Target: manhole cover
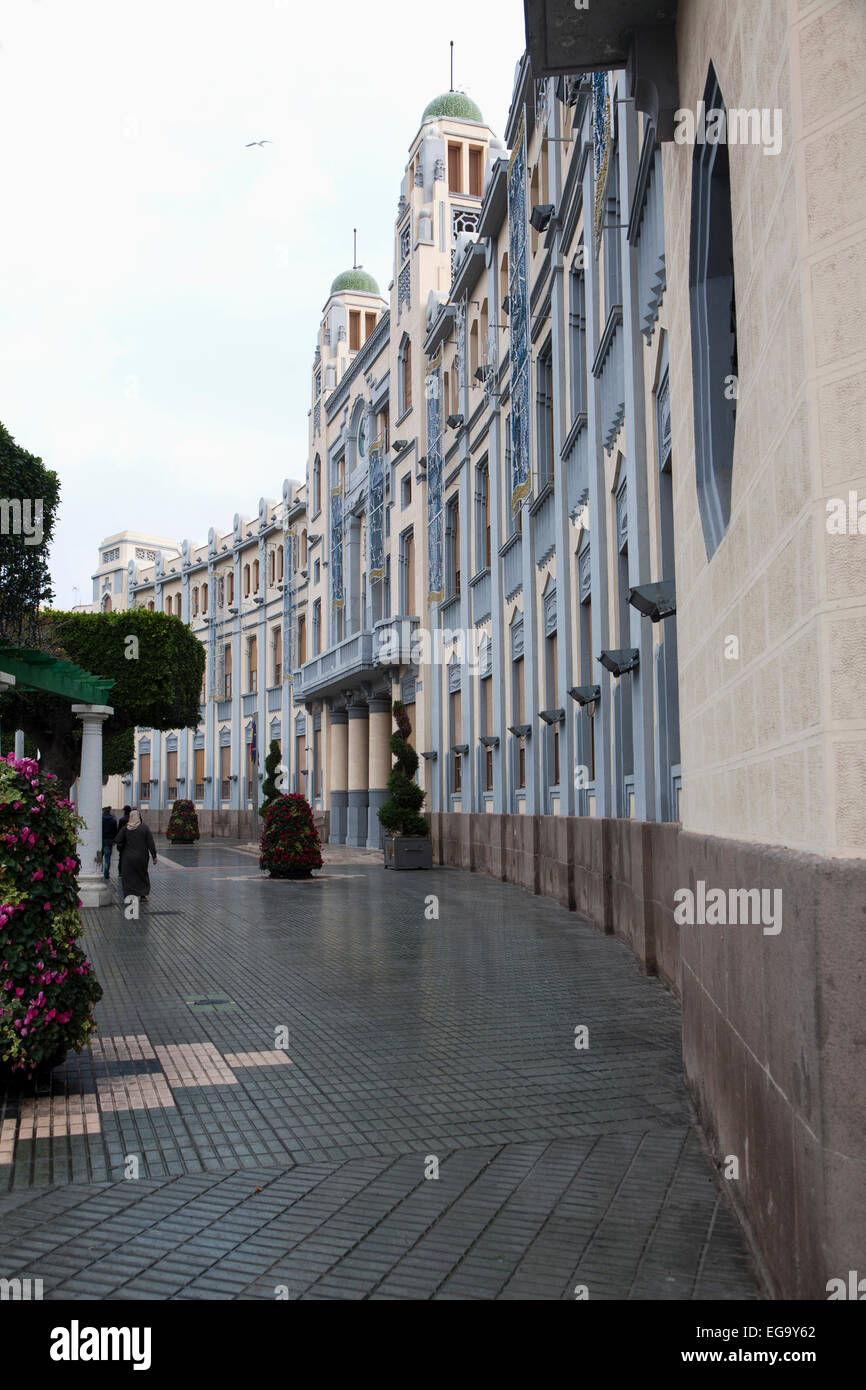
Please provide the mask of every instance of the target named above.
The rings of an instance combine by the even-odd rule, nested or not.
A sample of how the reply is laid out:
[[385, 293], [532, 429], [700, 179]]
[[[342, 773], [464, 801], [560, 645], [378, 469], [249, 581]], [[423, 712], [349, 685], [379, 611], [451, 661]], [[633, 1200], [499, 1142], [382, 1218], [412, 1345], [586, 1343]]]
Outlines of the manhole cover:
[[197, 996], [187, 997], [184, 1002], [190, 1007], [199, 1011], [212, 1011], [230, 1009], [237, 1007], [235, 1002], [227, 996]]

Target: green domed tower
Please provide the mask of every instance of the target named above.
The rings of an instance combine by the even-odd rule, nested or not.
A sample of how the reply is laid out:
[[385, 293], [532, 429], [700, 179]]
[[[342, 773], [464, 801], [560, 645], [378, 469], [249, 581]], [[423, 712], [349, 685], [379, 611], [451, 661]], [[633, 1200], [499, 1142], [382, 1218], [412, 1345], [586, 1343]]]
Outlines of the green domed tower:
[[359, 266], [340, 273], [334, 280], [330, 290], [330, 295], [348, 291], [349, 292], [369, 294], [381, 297], [378, 285], [373, 276]]
[[424, 110], [421, 120], [422, 126], [426, 121], [438, 118], [448, 118], [465, 120], [484, 125], [484, 118], [477, 104], [462, 92], [451, 91], [441, 94], [431, 101]]

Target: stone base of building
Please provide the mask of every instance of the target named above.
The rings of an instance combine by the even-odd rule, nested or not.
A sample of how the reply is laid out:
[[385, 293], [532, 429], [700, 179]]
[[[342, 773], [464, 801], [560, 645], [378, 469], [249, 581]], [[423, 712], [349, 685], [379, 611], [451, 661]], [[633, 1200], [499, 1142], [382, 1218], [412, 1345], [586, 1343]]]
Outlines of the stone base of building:
[[[261, 838], [262, 819], [255, 810], [207, 810], [197, 809], [200, 839], [218, 838], [239, 839], [247, 842]], [[145, 807], [141, 813], [144, 822], [154, 834], [166, 832], [171, 815], [171, 808], [152, 810]]]
[[[436, 861], [512, 882], [549, 897], [627, 943], [645, 970], [658, 974], [682, 1001], [684, 1073], [727, 1191], [749, 1237], [772, 1295], [790, 1299], [827, 1299], [827, 1281], [862, 1269], [866, 1242], [866, 1141], [861, 1120], [866, 1107], [866, 1072], [863, 1055], [863, 991], [866, 980], [866, 861], [821, 858], [788, 850], [683, 832], [678, 826], [623, 820], [542, 816], [436, 813], [430, 815]], [[762, 925], [678, 925], [674, 918], [678, 890], [696, 891], [699, 881], [709, 890], [781, 890], [781, 931], [765, 932]]]

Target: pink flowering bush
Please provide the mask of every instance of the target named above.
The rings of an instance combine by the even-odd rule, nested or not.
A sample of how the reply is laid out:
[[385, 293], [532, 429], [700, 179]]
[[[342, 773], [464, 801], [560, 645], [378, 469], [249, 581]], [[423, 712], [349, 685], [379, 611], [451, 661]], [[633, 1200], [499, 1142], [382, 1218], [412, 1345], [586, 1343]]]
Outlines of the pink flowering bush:
[[31, 759], [16, 761], [13, 755], [0, 760], [0, 1068], [26, 1076], [61, 1062], [70, 1049], [81, 1050], [94, 1030], [93, 1008], [103, 992], [78, 942], [81, 931], [77, 879], [80, 864], [75, 850], [78, 821], [68, 800], [60, 796], [56, 778]]

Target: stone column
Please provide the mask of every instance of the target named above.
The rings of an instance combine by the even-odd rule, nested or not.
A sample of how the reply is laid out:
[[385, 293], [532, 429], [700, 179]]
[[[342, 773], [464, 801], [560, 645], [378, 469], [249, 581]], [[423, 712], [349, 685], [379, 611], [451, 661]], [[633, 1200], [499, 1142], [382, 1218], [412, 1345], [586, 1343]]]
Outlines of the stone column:
[[82, 721], [83, 726], [78, 811], [86, 823], [79, 837], [78, 852], [82, 864], [79, 879], [79, 894], [84, 907], [99, 907], [114, 904], [114, 894], [104, 879], [102, 865], [102, 724], [114, 712], [110, 706], [80, 704], [71, 706], [73, 714]]
[[24, 748], [25, 736], [23, 730], [15, 730], [14, 747], [15, 759], [20, 760], [24, 758]]
[[392, 760], [389, 743], [392, 730], [391, 699], [389, 694], [380, 694], [369, 700], [370, 719], [369, 726], [369, 809], [367, 847], [377, 849], [382, 847], [383, 831], [376, 812], [387, 798], [387, 781], [391, 770]]
[[368, 706], [360, 703], [351, 705], [348, 709], [348, 763], [347, 830], [345, 844], [356, 847], [367, 847], [369, 741], [368, 730]]
[[348, 712], [344, 710], [330, 710], [329, 784], [330, 803], [329, 842], [341, 844], [346, 843], [348, 792]]

